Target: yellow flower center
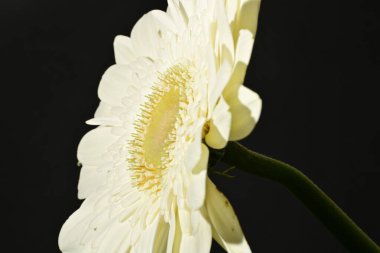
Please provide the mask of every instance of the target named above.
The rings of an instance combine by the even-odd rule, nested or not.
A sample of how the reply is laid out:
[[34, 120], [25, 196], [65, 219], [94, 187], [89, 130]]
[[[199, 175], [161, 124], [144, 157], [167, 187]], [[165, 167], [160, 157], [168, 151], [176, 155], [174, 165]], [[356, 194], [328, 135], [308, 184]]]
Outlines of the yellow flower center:
[[159, 75], [159, 81], [152, 87], [151, 92], [147, 97], [147, 101], [140, 106], [140, 112], [134, 124], [134, 129], [133, 138], [130, 142], [130, 151], [131, 156], [128, 160], [132, 173], [132, 177], [136, 187], [142, 190], [148, 190], [152, 192], [160, 192], [162, 177], [173, 158], [171, 152], [177, 137], [176, 135], [177, 129], [182, 123], [182, 116], [188, 102], [189, 93], [191, 90], [187, 84], [191, 79], [188, 68], [189, 67], [179, 64], [170, 68], [164, 73]]

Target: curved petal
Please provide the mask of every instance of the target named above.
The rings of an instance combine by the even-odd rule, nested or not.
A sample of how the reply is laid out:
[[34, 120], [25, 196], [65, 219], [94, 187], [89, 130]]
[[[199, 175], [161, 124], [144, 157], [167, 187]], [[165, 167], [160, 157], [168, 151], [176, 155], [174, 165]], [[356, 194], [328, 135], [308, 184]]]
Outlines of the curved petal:
[[259, 13], [260, 6], [261, 0], [241, 0], [240, 5], [239, 13], [238, 13], [236, 26], [237, 30], [246, 29], [248, 29], [254, 35], [256, 34], [258, 17]]
[[189, 145], [186, 150], [184, 161], [184, 164], [187, 170], [187, 171], [191, 172], [196, 166], [199, 162], [202, 156], [202, 132], [200, 127], [199, 129], [195, 130], [194, 136], [192, 141]]
[[123, 124], [123, 123], [119, 118], [115, 117], [97, 117], [86, 121], [86, 124], [91, 125], [95, 125], [112, 126], [122, 126]]
[[[163, 217], [159, 215], [155, 219], [153, 223], [147, 227], [136, 244], [135, 249], [136, 252], [158, 253], [162, 253], [166, 252], [166, 249], [168, 237], [168, 232], [169, 228], [168, 224], [164, 222]], [[124, 253], [123, 251], [119, 253]]]
[[103, 75], [99, 85], [98, 91], [98, 95], [100, 99], [109, 105], [114, 106], [122, 106], [123, 98], [133, 91], [135, 85], [136, 87], [136, 83], [133, 77], [133, 73], [131, 69], [128, 65], [121, 65], [117, 64], [110, 67]]
[[189, 186], [187, 190], [187, 194], [186, 198], [188, 207], [192, 210], [199, 209], [204, 203], [205, 198], [206, 194], [206, 188], [207, 168], [208, 162], [209, 152], [208, 148], [203, 144], [202, 145], [201, 157], [200, 159], [190, 175], [190, 181]]
[[217, 236], [218, 242], [223, 242], [222, 246], [230, 253], [247, 253], [251, 252], [250, 248], [245, 238], [235, 213], [231, 205], [227, 199], [222, 193], [218, 191], [215, 185], [209, 179], [207, 182], [207, 193], [206, 206], [210, 220]]
[[112, 110], [112, 106], [102, 101], [100, 101], [99, 105], [95, 112], [94, 117], [110, 117], [112, 115], [111, 110]]
[[240, 0], [227, 0], [229, 1], [225, 1], [225, 5], [227, 14], [228, 20], [232, 28], [233, 26], [234, 28], [234, 23], [237, 15], [238, 13], [238, 9]]
[[130, 38], [126, 36], [119, 35], [115, 37], [114, 42], [114, 48], [115, 60], [117, 64], [127, 64], [135, 60], [137, 56], [136, 56], [131, 39]]
[[190, 0], [179, 0], [179, 3], [181, 7], [186, 14], [186, 17], [190, 18], [191, 17], [194, 15], [195, 15], [196, 8], [195, 3], [196, 5], [196, 1]]
[[193, 252], [202, 253], [206, 253], [210, 252], [211, 245], [212, 241], [212, 231], [211, 226], [208, 221], [202, 213], [201, 210], [196, 210], [198, 211], [191, 212], [191, 228], [192, 228], [190, 233], [182, 233], [181, 243], [180, 248], [180, 253], [195, 253]]
[[168, 15], [172, 18], [174, 23], [178, 28], [179, 31], [183, 31], [187, 25], [188, 19], [186, 12], [183, 8], [183, 6], [180, 6], [179, 0], [168, 0], [168, 6], [167, 11]]
[[225, 61], [221, 67], [216, 74], [215, 83], [210, 83], [208, 89], [208, 96], [209, 94], [208, 101], [208, 109], [211, 113], [214, 109], [214, 108], [224, 89], [228, 83], [231, 76], [232, 69], [231, 66], [228, 61]]
[[[84, 201], [82, 205], [65, 223], [60, 231], [59, 240], [59, 247], [63, 253], [86, 252], [109, 253], [126, 253], [132, 246], [142, 250], [137, 252], [155, 252], [153, 249], [160, 249], [156, 252], [164, 252], [165, 247], [161, 244], [167, 237], [167, 227], [157, 209], [157, 205], [151, 205], [152, 200], [148, 200], [136, 190], [122, 191], [124, 192], [109, 189], [98, 194], [92, 194]], [[147, 218], [151, 213], [155, 215], [149, 223]]]
[[240, 30], [239, 35], [236, 47], [236, 52], [234, 62], [233, 72], [232, 73], [231, 78], [223, 93], [228, 103], [231, 99], [235, 99], [239, 86], [244, 83], [247, 67], [249, 63], [251, 56], [254, 40], [251, 32], [247, 30]]
[[85, 135], [81, 140], [79, 144], [78, 149], [77, 155], [78, 159], [82, 164], [87, 165], [97, 166], [102, 165], [110, 161], [106, 159], [104, 155], [108, 152], [108, 148], [117, 141], [119, 137], [112, 134], [112, 127], [99, 127], [92, 130]]
[[178, 210], [173, 204], [171, 208], [171, 214], [172, 214], [169, 222], [170, 226], [169, 231], [167, 245], [167, 249], [166, 253], [180, 253], [180, 246], [182, 234], [179, 222], [178, 221], [179, 219], [178, 214]]
[[223, 63], [224, 61], [228, 61], [232, 64], [234, 54], [235, 54], [234, 42], [231, 27], [230, 27], [225, 7], [222, 1], [216, 1], [215, 4], [216, 13], [217, 29], [217, 38], [215, 47], [217, 51], [216, 52], [219, 56], [219, 64]]
[[90, 194], [94, 192], [100, 187], [106, 184], [107, 180], [107, 174], [106, 170], [98, 170], [98, 166], [83, 166], [80, 172], [80, 176], [78, 184], [78, 197], [79, 199], [83, 199], [87, 198]]
[[165, 44], [172, 33], [176, 31], [176, 27], [169, 15], [166, 13], [158, 10], [154, 10], [142, 16], [132, 29], [131, 36], [133, 47], [138, 55], [148, 57], [152, 59], [156, 59], [160, 56], [159, 54], [161, 49]]
[[210, 121], [210, 126], [209, 131], [206, 135], [205, 138], [206, 144], [215, 149], [220, 149], [225, 147], [228, 141], [230, 133], [231, 123], [231, 112], [229, 111], [229, 107], [222, 96], [221, 96], [217, 105], [213, 113], [212, 117]]
[[262, 102], [258, 94], [249, 89], [242, 85], [238, 88], [238, 98], [234, 100], [230, 103], [230, 110], [232, 114], [232, 123], [231, 127], [230, 140], [239, 140], [245, 137], [250, 134], [253, 129], [258, 121], [260, 116], [262, 106]]

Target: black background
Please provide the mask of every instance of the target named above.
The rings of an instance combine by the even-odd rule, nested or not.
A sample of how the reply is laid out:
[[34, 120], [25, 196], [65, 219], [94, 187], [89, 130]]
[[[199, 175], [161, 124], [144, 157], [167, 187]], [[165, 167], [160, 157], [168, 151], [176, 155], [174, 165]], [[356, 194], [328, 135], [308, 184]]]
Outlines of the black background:
[[[260, 11], [259, 26], [252, 58], [245, 84], [258, 92], [263, 100], [262, 116], [256, 129], [243, 143], [257, 151], [291, 163], [307, 174], [339, 204], [375, 241], [380, 242], [379, 198], [380, 160], [380, 101], [377, 87], [380, 83], [380, 11], [373, 1], [264, 0]], [[1, 122], [1, 144], [2, 148], [0, 186], [2, 216], [1, 229], [5, 236], [1, 248], [11, 252], [58, 252], [57, 241], [59, 230], [64, 221], [81, 203], [76, 199], [79, 170], [76, 165], [76, 150], [79, 140], [91, 128], [83, 123], [92, 116], [98, 104], [97, 88], [101, 75], [114, 62], [112, 43], [117, 34], [128, 35], [137, 19], [151, 9], [166, 9], [165, 1], [91, 0], [0, 0]], [[234, 170], [235, 179], [228, 179], [215, 175], [211, 175], [218, 187], [228, 196], [236, 211], [246, 235], [255, 252], [347, 252], [286, 189], [275, 183]], [[215, 246], [212, 252], [220, 252], [219, 248]]]

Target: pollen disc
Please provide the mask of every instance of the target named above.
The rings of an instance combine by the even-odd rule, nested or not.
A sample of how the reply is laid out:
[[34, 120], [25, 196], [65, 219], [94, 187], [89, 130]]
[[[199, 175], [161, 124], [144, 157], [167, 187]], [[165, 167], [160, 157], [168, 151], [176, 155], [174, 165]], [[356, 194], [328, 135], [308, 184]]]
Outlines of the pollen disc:
[[184, 112], [191, 96], [191, 87], [188, 85], [191, 80], [189, 69], [186, 65], [179, 64], [170, 68], [165, 72], [159, 75], [158, 81], [152, 86], [150, 94], [146, 96], [146, 101], [140, 107], [140, 112], [134, 123], [134, 131], [130, 145], [129, 153], [132, 154], [128, 160], [132, 172], [132, 177], [137, 188], [154, 192], [160, 192], [162, 177], [165, 173], [172, 160], [172, 155], [173, 146], [177, 138], [177, 129], [182, 126]]

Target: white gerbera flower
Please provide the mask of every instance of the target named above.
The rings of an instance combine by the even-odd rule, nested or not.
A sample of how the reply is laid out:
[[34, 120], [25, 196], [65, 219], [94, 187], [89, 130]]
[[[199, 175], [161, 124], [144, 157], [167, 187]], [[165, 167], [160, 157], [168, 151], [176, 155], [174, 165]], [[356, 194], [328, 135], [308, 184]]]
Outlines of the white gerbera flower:
[[[99, 86], [100, 104], [93, 118], [87, 123], [100, 126], [84, 136], [78, 148], [78, 158], [82, 165], [77, 197], [85, 200], [82, 205], [64, 224], [60, 233], [59, 244], [61, 251], [67, 253], [95, 252], [99, 253], [154, 252], [209, 252], [213, 236], [228, 252], [251, 252], [236, 217], [228, 201], [207, 177], [208, 149], [202, 141], [215, 148], [224, 148], [231, 135], [233, 140], [243, 137], [251, 131], [259, 116], [261, 105], [260, 97], [241, 85], [253, 42], [252, 31], [240, 29], [246, 7], [254, 8], [249, 3], [258, 1], [232, 1], [208, 0], [169, 0], [167, 12], [155, 10], [143, 16], [134, 27], [130, 37], [119, 36], [114, 40], [116, 64], [109, 68], [104, 75]], [[257, 17], [257, 15], [251, 18], [253, 23]]]

